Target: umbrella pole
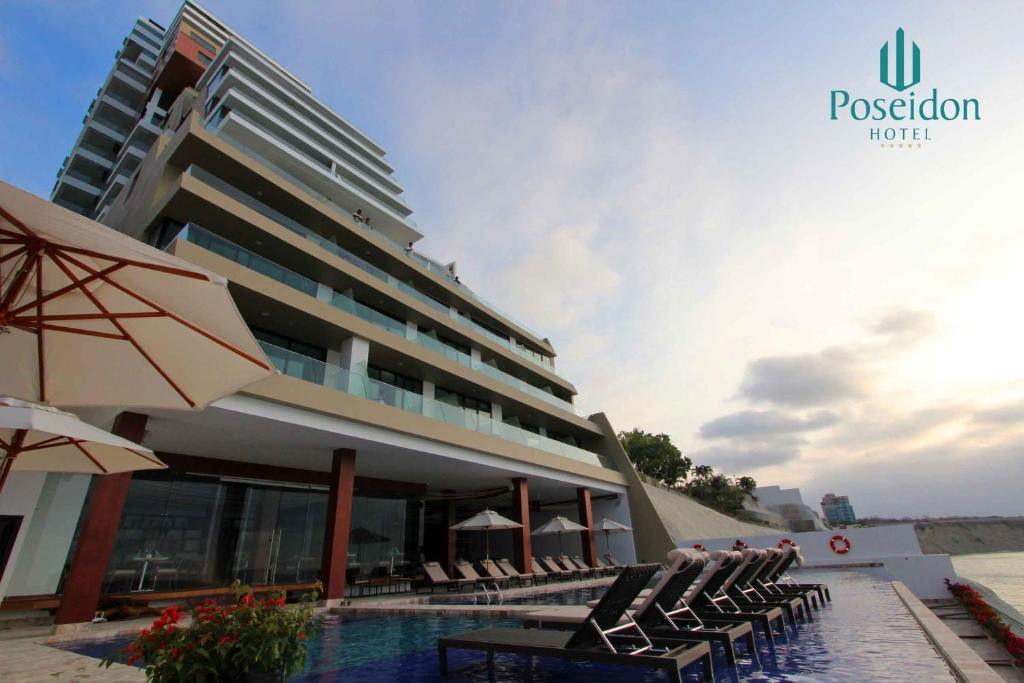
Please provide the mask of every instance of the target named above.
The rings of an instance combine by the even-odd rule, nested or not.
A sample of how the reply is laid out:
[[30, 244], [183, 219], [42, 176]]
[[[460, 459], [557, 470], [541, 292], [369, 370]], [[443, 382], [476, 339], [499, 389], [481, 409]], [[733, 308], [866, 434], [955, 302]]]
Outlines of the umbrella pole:
[[485, 561], [489, 561], [489, 528], [485, 532]]
[[22, 450], [22, 447], [27, 434], [27, 430], [16, 430], [12, 439], [10, 446], [6, 449], [6, 453], [0, 463], [0, 493], [2, 491], [8, 475], [12, 468], [15, 460]]

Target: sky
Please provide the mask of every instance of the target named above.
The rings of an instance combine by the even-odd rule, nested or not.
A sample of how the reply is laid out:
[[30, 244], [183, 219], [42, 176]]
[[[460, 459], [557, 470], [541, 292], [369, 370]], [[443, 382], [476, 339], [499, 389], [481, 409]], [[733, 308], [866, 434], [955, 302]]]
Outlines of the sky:
[[[1024, 8], [1020, 2], [719, 2], [348, 2], [208, 0], [203, 5], [308, 83], [319, 98], [385, 146], [424, 238], [417, 247], [442, 261], [457, 260], [461, 280], [553, 341], [559, 373], [575, 383], [584, 410], [606, 412], [616, 428], [665, 432], [694, 461], [768, 484], [799, 487], [812, 506], [826, 491], [849, 495], [860, 516], [1021, 514], [1024, 476], [1024, 236], [1020, 216], [1024, 44], [1018, 39]], [[139, 14], [169, 23], [177, 2], [5, 1], [0, 4], [0, 178], [46, 196], [123, 38]], [[830, 92], [839, 88], [869, 99], [901, 96], [879, 82], [879, 48], [902, 27], [922, 51], [922, 77], [916, 95], [978, 99], [981, 120], [918, 123], [932, 138], [920, 146], [888, 147], [870, 139], [871, 121], [830, 120]]]

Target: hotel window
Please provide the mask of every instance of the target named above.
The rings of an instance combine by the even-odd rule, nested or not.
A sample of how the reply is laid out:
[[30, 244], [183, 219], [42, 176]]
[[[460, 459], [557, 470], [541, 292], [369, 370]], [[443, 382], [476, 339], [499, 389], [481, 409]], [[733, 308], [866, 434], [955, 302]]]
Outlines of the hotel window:
[[326, 350], [259, 329], [252, 329], [255, 338], [260, 341], [264, 351], [278, 370], [284, 374], [319, 384], [324, 384]]
[[444, 336], [438, 335], [438, 340], [445, 345], [458, 351], [468, 356], [471, 355], [471, 350], [469, 346], [462, 344]]
[[440, 387], [435, 387], [435, 398], [439, 401], [489, 415], [491, 412], [491, 403], [474, 398], [451, 390]]
[[391, 371], [376, 366], [370, 365], [367, 370], [367, 376], [371, 379], [382, 382], [413, 393], [422, 395], [422, 381]]

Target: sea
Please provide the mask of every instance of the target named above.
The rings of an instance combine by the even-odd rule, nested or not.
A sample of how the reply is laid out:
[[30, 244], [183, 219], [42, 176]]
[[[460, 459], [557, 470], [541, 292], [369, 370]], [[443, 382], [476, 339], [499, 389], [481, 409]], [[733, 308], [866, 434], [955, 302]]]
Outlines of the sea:
[[1024, 552], [1002, 552], [952, 556], [954, 566], [960, 576], [982, 584], [996, 593], [1001, 599], [1019, 612], [1024, 613]]

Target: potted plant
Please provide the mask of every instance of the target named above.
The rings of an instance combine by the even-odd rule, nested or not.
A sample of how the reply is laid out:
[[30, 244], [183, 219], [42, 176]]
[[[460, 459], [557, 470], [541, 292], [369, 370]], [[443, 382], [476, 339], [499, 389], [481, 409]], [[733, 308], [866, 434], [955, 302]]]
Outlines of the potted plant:
[[[181, 624], [183, 616], [176, 605], [166, 608], [158, 619], [123, 650], [128, 664], [142, 663], [148, 681], [155, 683], [282, 683], [289, 676], [302, 670], [306, 660], [306, 638], [320, 623], [314, 616], [315, 593], [300, 605], [286, 606], [284, 594], [257, 600], [248, 589], [237, 586], [235, 604], [221, 605], [208, 602], [194, 608], [190, 625]], [[117, 660], [106, 657], [100, 665], [108, 667]]]

